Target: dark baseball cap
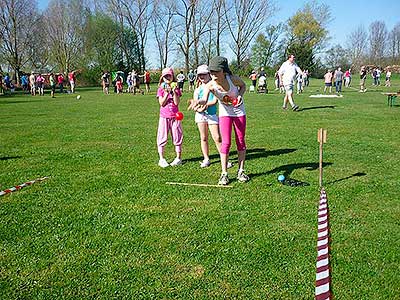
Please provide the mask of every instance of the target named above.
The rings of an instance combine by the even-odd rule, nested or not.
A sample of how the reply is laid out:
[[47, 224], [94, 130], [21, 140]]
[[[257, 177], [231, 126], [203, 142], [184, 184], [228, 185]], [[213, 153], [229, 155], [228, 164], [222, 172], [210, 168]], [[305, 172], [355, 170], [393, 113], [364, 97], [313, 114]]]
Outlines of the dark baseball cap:
[[209, 68], [208, 66], [209, 71], [217, 71], [217, 72], [222, 70], [223, 71], [226, 73], [230, 73], [230, 68], [229, 70], [228, 62], [227, 58], [221, 56], [217, 56], [213, 58], [212, 58], [209, 63]]

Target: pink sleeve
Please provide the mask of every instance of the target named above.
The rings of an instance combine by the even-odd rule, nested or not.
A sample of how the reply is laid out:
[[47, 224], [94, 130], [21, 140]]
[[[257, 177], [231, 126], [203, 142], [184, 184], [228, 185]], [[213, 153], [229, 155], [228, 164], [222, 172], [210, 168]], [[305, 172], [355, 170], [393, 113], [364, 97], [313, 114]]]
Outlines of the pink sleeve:
[[157, 91], [157, 99], [159, 97], [163, 97], [165, 94], [165, 90], [161, 87], [159, 87]]

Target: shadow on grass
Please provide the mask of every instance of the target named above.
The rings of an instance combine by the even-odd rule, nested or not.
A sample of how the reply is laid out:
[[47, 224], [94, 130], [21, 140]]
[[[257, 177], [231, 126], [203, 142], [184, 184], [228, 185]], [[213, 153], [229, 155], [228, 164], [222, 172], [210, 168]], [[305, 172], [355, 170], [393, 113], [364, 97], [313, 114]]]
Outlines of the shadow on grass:
[[328, 108], [333, 109], [336, 107], [333, 105], [325, 105], [327, 106], [322, 106], [308, 107], [299, 109], [299, 111], [304, 111], [317, 109], [321, 109]]
[[6, 160], [15, 159], [22, 158], [22, 156], [3, 156], [5, 157], [0, 157], [0, 160]]
[[[291, 153], [297, 150], [298, 149], [290, 149], [292, 148], [285, 149], [267, 150], [263, 148], [255, 148], [253, 149], [247, 149], [246, 154], [246, 160], [250, 160], [255, 159], [271, 156], [279, 156], [279, 155]], [[196, 157], [185, 159], [185, 162], [203, 161], [203, 157], [201, 155], [200, 157]], [[213, 154], [209, 156], [210, 160], [215, 159], [219, 159], [219, 154]], [[237, 151], [232, 151], [229, 153], [229, 157], [232, 158], [232, 156], [237, 156]]]
[[[301, 169], [305, 168], [307, 170], [315, 170], [319, 168], [319, 163], [296, 163], [294, 164], [289, 164], [280, 166], [273, 169], [269, 171], [259, 173], [247, 174], [251, 177], [257, 177], [265, 175], [276, 174], [281, 174], [285, 176], [285, 178], [289, 178], [292, 173], [297, 169]], [[323, 162], [323, 167], [329, 166], [333, 164], [334, 163], [327, 162]]]
[[332, 184], [342, 181], [350, 179], [354, 177], [359, 177], [366, 176], [367, 174], [363, 172], [358, 172], [356, 173], [355, 173], [349, 176], [342, 178], [329, 182], [325, 183], [328, 184]]

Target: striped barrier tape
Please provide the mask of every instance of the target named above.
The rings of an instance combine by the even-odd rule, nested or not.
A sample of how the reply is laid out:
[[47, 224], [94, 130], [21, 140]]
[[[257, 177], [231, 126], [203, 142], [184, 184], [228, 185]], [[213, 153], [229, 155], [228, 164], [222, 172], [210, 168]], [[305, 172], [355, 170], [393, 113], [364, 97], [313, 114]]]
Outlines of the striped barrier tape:
[[331, 296], [330, 285], [330, 277], [329, 254], [329, 217], [328, 202], [326, 192], [322, 187], [320, 194], [320, 198], [318, 210], [318, 234], [317, 249], [318, 253], [317, 255], [316, 272], [315, 295], [315, 300], [329, 300]]
[[27, 186], [29, 186], [37, 182], [40, 182], [45, 180], [49, 178], [50, 177], [44, 177], [40, 178], [26, 182], [20, 185], [15, 186], [5, 190], [1, 191], [0, 192], [0, 196], [2, 196], [19, 190]]

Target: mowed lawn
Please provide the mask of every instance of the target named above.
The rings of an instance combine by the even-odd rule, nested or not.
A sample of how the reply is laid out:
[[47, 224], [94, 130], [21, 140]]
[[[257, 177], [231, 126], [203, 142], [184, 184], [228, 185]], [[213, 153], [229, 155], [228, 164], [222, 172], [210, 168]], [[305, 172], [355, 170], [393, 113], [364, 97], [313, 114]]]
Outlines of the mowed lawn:
[[[167, 185], [166, 182], [216, 184], [220, 174], [219, 157], [211, 141], [212, 166], [203, 170], [198, 166], [202, 159], [199, 137], [192, 112], [186, 112], [186, 100], [192, 96], [186, 91], [182, 99], [184, 137], [182, 166], [164, 169], [157, 166], [156, 135], [159, 109], [154, 90], [151, 95], [103, 95], [100, 88], [77, 88], [77, 94], [35, 97], [25, 95], [1, 96], [0, 191], [45, 175], [49, 179], [0, 198], [0, 299], [314, 299], [317, 232], [317, 208], [319, 199], [317, 130], [322, 127], [328, 130], [328, 141], [324, 148], [324, 179], [330, 210], [332, 289], [335, 299], [400, 299], [400, 206], [399, 202], [400, 142], [400, 101], [390, 108], [382, 92], [400, 90], [400, 79], [394, 80], [391, 88], [369, 86], [366, 93], [344, 88], [343, 98], [308, 98], [321, 92], [322, 81], [313, 79], [304, 94], [294, 96], [301, 112], [281, 110], [282, 95], [274, 91], [266, 95], [246, 93], [245, 100], [248, 120], [246, 169], [251, 178], [250, 182], [241, 184], [234, 180], [238, 164], [229, 170], [232, 188], [223, 188]], [[290, 187], [277, 183], [278, 174], [307, 183], [308, 186]], [[170, 140], [165, 154], [169, 162], [175, 157]], [[237, 158], [234, 146], [230, 157]]]

